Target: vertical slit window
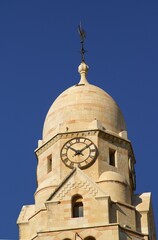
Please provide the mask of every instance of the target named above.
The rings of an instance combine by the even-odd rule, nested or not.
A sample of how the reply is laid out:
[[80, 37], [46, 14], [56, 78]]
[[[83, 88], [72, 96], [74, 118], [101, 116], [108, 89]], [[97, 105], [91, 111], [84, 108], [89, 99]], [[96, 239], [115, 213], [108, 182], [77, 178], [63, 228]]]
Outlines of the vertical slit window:
[[47, 173], [51, 172], [52, 170], [52, 156], [51, 154], [48, 158], [47, 156]]
[[109, 163], [111, 166], [115, 166], [116, 168], [116, 151], [112, 149], [109, 149]]

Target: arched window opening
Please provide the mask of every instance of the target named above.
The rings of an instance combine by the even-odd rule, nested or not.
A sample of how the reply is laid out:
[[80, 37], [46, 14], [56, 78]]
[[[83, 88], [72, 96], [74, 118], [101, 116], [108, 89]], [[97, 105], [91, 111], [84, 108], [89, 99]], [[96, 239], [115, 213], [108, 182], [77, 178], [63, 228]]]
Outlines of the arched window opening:
[[74, 218], [83, 217], [83, 200], [82, 196], [79, 195], [75, 195], [72, 199], [72, 217]]
[[90, 236], [89, 236], [84, 239], [85, 240], [96, 240], [94, 237]]
[[72, 240], [69, 238], [65, 238], [62, 240]]

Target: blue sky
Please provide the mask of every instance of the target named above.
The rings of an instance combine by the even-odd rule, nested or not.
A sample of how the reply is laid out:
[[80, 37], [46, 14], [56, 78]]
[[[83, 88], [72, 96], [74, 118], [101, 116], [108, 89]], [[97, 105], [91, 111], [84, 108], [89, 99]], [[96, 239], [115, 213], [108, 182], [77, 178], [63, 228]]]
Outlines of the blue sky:
[[77, 27], [81, 19], [87, 34], [85, 47], [87, 51], [86, 56], [86, 61], [90, 68], [88, 76], [89, 82], [102, 88], [110, 94], [117, 102], [121, 108], [127, 124], [129, 138], [132, 142], [136, 159], [137, 193], [152, 191], [152, 194], [156, 225], [158, 230], [158, 195], [157, 186], [158, 180], [157, 176], [158, 160], [157, 148], [158, 125], [158, 18], [158, 4], [156, 0], [151, 1], [143, 0], [124, 1], [114, 0], [101, 1], [91, 0], [70, 1], [54, 0], [23, 1], [1, 0], [0, 5], [0, 107], [1, 111], [0, 126], [1, 165], [0, 170], [0, 210], [1, 214], [0, 223], [0, 238], [18, 239], [18, 232], [16, 221], [22, 206], [31, 204], [35, 201], [33, 197], [36, 187], [36, 165], [37, 161], [34, 152], [37, 146], [37, 141], [41, 138], [44, 119], [51, 104], [62, 91], [79, 81], [79, 76], [77, 70], [80, 60], [79, 51], [80, 47]]

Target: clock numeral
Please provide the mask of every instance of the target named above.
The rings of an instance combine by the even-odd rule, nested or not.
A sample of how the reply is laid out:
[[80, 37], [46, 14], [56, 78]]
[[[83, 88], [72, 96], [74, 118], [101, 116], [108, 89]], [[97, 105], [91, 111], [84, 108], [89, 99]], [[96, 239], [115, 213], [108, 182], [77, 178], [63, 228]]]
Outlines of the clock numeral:
[[93, 152], [97, 151], [94, 149], [89, 150], [92, 152]]
[[74, 163], [72, 161], [69, 166], [73, 168], [74, 167]]
[[87, 140], [84, 138], [80, 138], [80, 142], [83, 143]]
[[69, 146], [67, 145], [63, 148], [66, 150], [68, 150]]
[[93, 144], [90, 140], [86, 139], [85, 140], [85, 144], [87, 144], [89, 146]]
[[62, 160], [65, 160], [63, 161], [67, 163], [69, 160], [70, 159], [66, 158]]
[[68, 155], [66, 153], [62, 153], [61, 155], [63, 158]]
[[79, 169], [81, 166], [81, 164], [79, 162], [78, 165]]
[[76, 138], [76, 141], [77, 143], [80, 142], [80, 138]]

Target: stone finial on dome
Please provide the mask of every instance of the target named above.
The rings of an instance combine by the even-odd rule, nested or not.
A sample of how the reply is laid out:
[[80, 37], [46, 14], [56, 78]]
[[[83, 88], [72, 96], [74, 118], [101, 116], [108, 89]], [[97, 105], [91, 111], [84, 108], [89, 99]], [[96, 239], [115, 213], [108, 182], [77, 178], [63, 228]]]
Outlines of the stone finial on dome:
[[79, 84], [88, 84], [88, 82], [86, 76], [89, 68], [88, 65], [87, 66], [85, 62], [81, 62], [81, 63], [78, 68], [78, 72], [79, 72], [81, 76]]

